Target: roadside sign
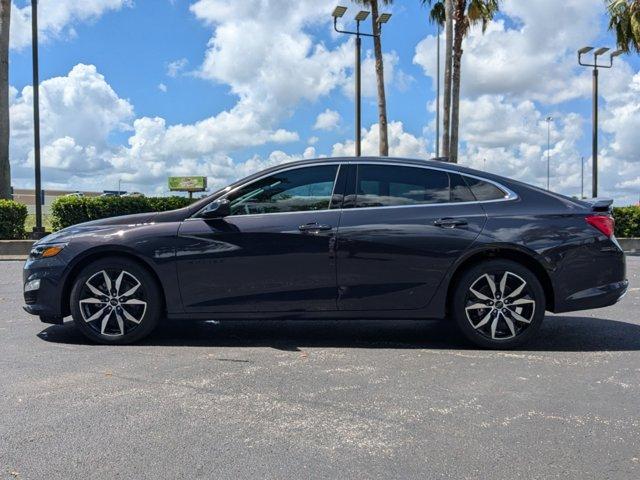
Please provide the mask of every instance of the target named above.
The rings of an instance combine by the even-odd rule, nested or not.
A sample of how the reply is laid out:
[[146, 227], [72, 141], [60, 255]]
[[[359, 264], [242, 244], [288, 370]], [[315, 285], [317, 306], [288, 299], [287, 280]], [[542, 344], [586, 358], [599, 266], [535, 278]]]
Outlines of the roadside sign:
[[173, 191], [198, 192], [205, 191], [207, 187], [207, 176], [188, 176], [186, 177], [169, 177], [168, 182], [169, 190]]

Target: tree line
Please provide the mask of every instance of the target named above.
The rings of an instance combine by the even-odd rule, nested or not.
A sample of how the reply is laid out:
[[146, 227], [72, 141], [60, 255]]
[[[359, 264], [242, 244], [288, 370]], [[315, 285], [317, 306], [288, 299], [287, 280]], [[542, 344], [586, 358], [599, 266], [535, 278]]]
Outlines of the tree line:
[[[422, 5], [429, 8], [429, 20], [444, 29], [445, 35], [444, 55], [445, 59], [442, 117], [443, 121], [442, 148], [442, 156], [447, 157], [450, 162], [458, 163], [458, 155], [460, 114], [460, 94], [462, 67], [463, 41], [472, 26], [481, 24], [483, 33], [499, 11], [501, 0], [419, 0]], [[9, 55], [11, 0], [0, 0], [0, 198], [11, 199], [11, 180], [9, 150], [10, 133], [9, 102]], [[617, 47], [626, 52], [634, 51], [640, 53], [640, 0], [603, 0], [609, 16], [609, 29], [615, 32]], [[389, 156], [386, 98], [384, 80], [384, 70], [381, 39], [379, 35], [379, 1], [386, 5], [393, 3], [393, 0], [355, 0], [370, 8], [374, 45], [375, 68], [377, 85], [379, 136], [379, 155]]]

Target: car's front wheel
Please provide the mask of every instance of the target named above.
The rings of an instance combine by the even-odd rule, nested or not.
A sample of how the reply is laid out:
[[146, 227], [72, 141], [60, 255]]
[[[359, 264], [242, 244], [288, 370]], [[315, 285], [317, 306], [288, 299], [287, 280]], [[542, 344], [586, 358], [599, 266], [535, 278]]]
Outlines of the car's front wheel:
[[479, 263], [465, 271], [458, 280], [452, 298], [451, 311], [462, 333], [471, 341], [481, 347], [502, 349], [511, 348], [521, 345], [533, 337], [542, 323], [546, 308], [544, 291], [536, 275], [521, 264], [508, 260], [488, 260]]
[[95, 342], [107, 344], [125, 344], [134, 342], [146, 336], [157, 326], [162, 310], [161, 291], [153, 277], [144, 267], [120, 257], [111, 257], [96, 261], [88, 265], [80, 272], [75, 281], [70, 295], [71, 311], [75, 323], [82, 333]]

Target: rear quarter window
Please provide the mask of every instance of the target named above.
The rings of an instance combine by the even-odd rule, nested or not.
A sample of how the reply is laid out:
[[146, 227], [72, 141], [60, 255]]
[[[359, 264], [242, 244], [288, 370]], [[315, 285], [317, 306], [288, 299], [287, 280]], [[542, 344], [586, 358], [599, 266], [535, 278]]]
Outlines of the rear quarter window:
[[483, 201], [498, 200], [506, 198], [507, 196], [506, 192], [489, 182], [476, 178], [465, 176], [463, 177], [477, 201]]

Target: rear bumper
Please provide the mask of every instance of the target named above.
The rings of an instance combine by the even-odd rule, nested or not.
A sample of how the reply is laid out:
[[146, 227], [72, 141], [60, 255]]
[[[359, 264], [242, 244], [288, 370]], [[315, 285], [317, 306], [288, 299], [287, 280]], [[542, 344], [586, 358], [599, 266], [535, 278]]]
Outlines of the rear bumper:
[[616, 303], [626, 294], [628, 287], [628, 280], [621, 281], [582, 290], [571, 295], [564, 300], [553, 312], [557, 313], [607, 307]]

